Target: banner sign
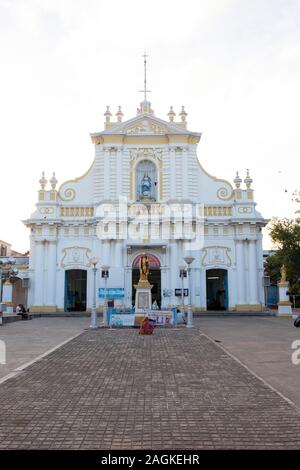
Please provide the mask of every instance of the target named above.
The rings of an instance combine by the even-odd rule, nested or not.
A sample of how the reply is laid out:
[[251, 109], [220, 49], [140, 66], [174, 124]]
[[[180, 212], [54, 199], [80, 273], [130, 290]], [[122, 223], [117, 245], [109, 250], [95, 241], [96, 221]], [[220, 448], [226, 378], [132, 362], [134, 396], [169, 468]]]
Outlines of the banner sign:
[[110, 319], [110, 326], [114, 327], [133, 326], [134, 326], [135, 322], [135, 318], [134, 320], [135, 315], [133, 314], [111, 314]]
[[111, 327], [136, 326], [140, 326], [142, 322], [146, 316], [152, 321], [154, 325], [159, 326], [166, 326], [174, 324], [174, 316], [173, 312], [162, 312], [164, 313], [150, 311], [150, 312], [139, 314], [133, 314], [111, 313], [109, 316], [109, 322]]
[[124, 288], [106, 288], [108, 289], [103, 288], [99, 288], [98, 291], [98, 298], [100, 298], [115, 299], [124, 298]]
[[[177, 297], [181, 297], [182, 295], [182, 289], [175, 289], [175, 296]], [[188, 297], [188, 289], [183, 289], [184, 295], [184, 297]]]

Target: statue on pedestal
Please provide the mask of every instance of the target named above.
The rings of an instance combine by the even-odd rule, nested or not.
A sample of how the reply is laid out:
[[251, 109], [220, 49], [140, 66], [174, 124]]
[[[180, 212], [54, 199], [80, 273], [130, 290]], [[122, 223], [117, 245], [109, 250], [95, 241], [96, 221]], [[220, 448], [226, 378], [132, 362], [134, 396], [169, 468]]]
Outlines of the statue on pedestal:
[[139, 265], [140, 271], [140, 275], [139, 284], [142, 280], [143, 283], [147, 282], [148, 284], [149, 270], [149, 263], [148, 256], [145, 254], [144, 253], [141, 257]]
[[280, 282], [287, 282], [287, 272], [285, 264], [284, 266], [283, 264], [280, 270], [281, 276]]
[[145, 253], [142, 254], [139, 262], [139, 266], [140, 276], [138, 284], [134, 286], [136, 288], [135, 311], [136, 313], [151, 309], [152, 299], [151, 290], [153, 286], [149, 282], [149, 262], [148, 257]]

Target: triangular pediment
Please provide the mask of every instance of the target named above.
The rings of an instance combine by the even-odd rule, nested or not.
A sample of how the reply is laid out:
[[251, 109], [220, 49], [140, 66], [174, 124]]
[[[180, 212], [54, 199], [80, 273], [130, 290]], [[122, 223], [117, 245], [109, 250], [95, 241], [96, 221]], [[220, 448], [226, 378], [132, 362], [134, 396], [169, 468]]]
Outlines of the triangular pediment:
[[160, 135], [168, 133], [168, 128], [166, 125], [159, 123], [152, 118], [146, 117], [141, 117], [136, 121], [127, 125], [124, 129], [124, 133], [128, 135], [155, 135]]

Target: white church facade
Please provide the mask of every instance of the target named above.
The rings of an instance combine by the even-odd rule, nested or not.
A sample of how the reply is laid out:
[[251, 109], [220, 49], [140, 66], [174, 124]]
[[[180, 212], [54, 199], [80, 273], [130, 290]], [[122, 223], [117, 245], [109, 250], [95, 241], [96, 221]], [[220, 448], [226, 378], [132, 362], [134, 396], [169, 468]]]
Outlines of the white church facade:
[[[141, 255], [147, 253], [150, 265], [150, 282], [152, 286], [152, 299], [161, 308], [171, 308], [181, 303], [181, 287], [188, 288], [188, 280], [179, 278], [186, 254], [195, 258], [191, 266], [191, 301], [193, 309], [198, 312], [219, 310], [240, 311], [262, 311], [264, 303], [263, 279], [262, 229], [267, 223], [257, 210], [249, 171], [243, 182], [237, 173], [233, 183], [210, 175], [202, 168], [197, 152], [201, 134], [187, 130], [186, 113], [183, 107], [179, 115], [179, 121], [175, 121], [175, 114], [171, 106], [167, 121], [156, 117], [149, 102], [144, 99], [135, 117], [124, 122], [121, 107], [116, 114], [116, 122], [112, 122], [112, 115], [108, 107], [105, 116], [105, 129], [90, 135], [96, 153], [92, 165], [83, 176], [62, 183], [58, 189], [55, 174], [50, 180], [50, 188], [45, 177], [41, 178], [36, 209], [25, 223], [30, 229], [30, 252], [28, 305], [33, 312], [91, 311], [94, 288], [91, 258], [98, 257], [96, 284], [97, 292], [107, 286], [107, 296], [116, 307], [130, 307], [134, 304], [135, 288], [139, 275], [138, 265]], [[102, 310], [104, 299], [97, 294], [97, 308]], [[107, 280], [100, 276], [104, 266], [110, 274]], [[119, 295], [113, 296], [113, 288]]]

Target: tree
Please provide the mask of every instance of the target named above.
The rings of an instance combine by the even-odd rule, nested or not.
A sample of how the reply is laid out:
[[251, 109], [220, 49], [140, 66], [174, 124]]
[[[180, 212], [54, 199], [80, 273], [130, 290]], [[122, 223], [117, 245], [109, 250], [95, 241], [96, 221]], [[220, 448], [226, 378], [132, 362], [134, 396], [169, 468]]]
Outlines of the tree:
[[273, 282], [277, 282], [280, 278], [280, 267], [284, 264], [287, 269], [287, 277], [291, 284], [291, 289], [295, 285], [297, 285], [300, 280], [300, 218], [292, 219], [283, 219], [273, 218], [270, 225], [269, 230], [270, 238], [278, 249], [276, 253], [267, 259], [265, 267], [266, 271]]

